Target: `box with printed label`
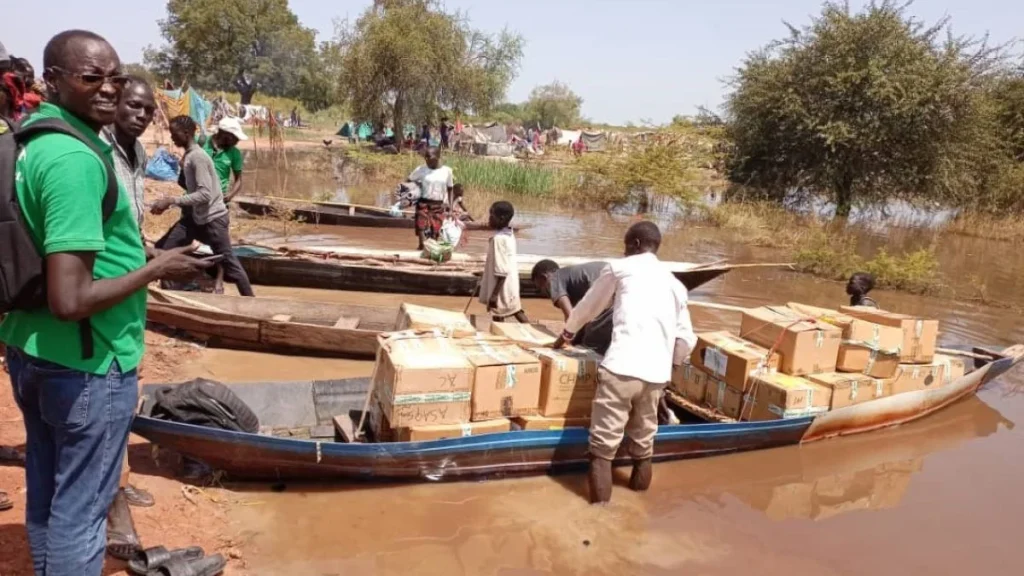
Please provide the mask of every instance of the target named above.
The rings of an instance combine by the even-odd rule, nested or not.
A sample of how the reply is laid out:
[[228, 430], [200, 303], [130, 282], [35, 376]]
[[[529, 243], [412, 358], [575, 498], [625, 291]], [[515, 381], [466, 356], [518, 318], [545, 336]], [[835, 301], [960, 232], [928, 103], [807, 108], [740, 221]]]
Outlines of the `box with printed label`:
[[843, 306], [840, 311], [851, 316], [874, 323], [901, 329], [903, 335], [900, 347], [900, 359], [902, 363], [928, 363], [932, 361], [936, 349], [938, 330], [938, 320], [928, 320], [909, 315], [885, 311], [870, 307], [857, 307]]
[[548, 431], [557, 430], [561, 430], [569, 428], [589, 428], [590, 422], [590, 417], [557, 417], [535, 416], [522, 416], [513, 418], [513, 422], [518, 425], [521, 430], [543, 430]]
[[740, 337], [766, 348], [774, 350], [780, 354], [779, 371], [791, 375], [799, 376], [815, 373], [835, 372], [839, 349], [842, 338], [842, 330], [835, 326], [809, 317], [784, 306], [775, 306], [750, 309], [742, 313]]
[[695, 367], [689, 362], [685, 362], [681, 365], [673, 367], [673, 376], [671, 385], [674, 391], [681, 395], [688, 400], [702, 406], [705, 400], [707, 385], [710, 377], [702, 370]]
[[873, 378], [864, 374], [848, 373], [827, 373], [823, 374], [809, 375], [807, 379], [815, 383], [830, 388], [832, 392], [830, 409], [833, 410], [861, 403], [891, 395], [892, 391], [891, 385], [886, 379]]
[[705, 405], [730, 418], [739, 420], [744, 413], [744, 393], [730, 386], [725, 382], [709, 376], [705, 390], [704, 405]]
[[402, 303], [396, 323], [396, 330], [435, 331], [445, 336], [460, 337], [471, 337], [476, 334], [476, 330], [466, 315], [458, 312], [416, 305], [407, 303]]
[[418, 426], [403, 428], [396, 431], [397, 441], [410, 442], [466, 437], [493, 433], [508, 432], [511, 428], [511, 421], [505, 418], [493, 419], [493, 420], [469, 422], [454, 424]]
[[471, 404], [471, 420], [478, 421], [538, 414], [541, 376], [541, 366], [538, 359], [515, 344], [507, 341], [490, 339], [461, 339], [456, 341], [461, 352], [474, 368], [474, 373]]
[[760, 371], [773, 371], [778, 367], [780, 358], [776, 355], [769, 356], [768, 350], [725, 331], [697, 334], [697, 343], [691, 354], [691, 365], [701, 369], [711, 376], [724, 382], [742, 393], [748, 389], [750, 376]]
[[529, 350], [539, 358], [541, 366], [541, 373], [539, 399], [539, 411], [541, 415], [552, 417], [568, 416], [589, 418], [597, 385], [599, 369], [602, 357], [589, 349], [571, 348], [559, 350], [547, 348], [533, 348]]
[[374, 373], [374, 387], [384, 413], [392, 428], [420, 425], [456, 424], [470, 420], [470, 397], [473, 387], [474, 367], [450, 339], [431, 336], [416, 335], [409, 331], [382, 335], [379, 339], [379, 347]]
[[788, 303], [788, 307], [801, 314], [806, 315], [835, 326], [842, 330], [842, 340], [837, 359], [836, 371], [861, 373], [876, 378], [889, 378], [895, 375], [900, 359], [900, 350], [903, 340], [903, 333], [900, 328], [874, 323], [832, 310], [795, 303]]
[[510, 322], [492, 322], [490, 329], [491, 334], [501, 336], [520, 344], [533, 347], [540, 346], [547, 346], [554, 343], [558, 335], [553, 332], [545, 326], [538, 324], [525, 324]]
[[936, 354], [931, 364], [901, 364], [896, 377], [890, 380], [895, 394], [940, 387], [950, 384], [956, 379], [962, 377], [965, 373], [965, 365], [962, 359], [944, 355]]
[[780, 373], [755, 376], [750, 401], [752, 405], [747, 407], [746, 413], [750, 414], [749, 420], [775, 420], [818, 415], [828, 411], [831, 403], [832, 389], [803, 378]]

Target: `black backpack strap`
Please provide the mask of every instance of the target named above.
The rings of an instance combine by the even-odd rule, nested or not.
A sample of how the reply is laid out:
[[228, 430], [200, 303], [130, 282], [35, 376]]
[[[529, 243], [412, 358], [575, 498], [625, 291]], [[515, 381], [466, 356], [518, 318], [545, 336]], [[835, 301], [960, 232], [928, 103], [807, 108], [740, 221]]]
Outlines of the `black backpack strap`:
[[[102, 150], [88, 137], [66, 121], [55, 118], [42, 118], [29, 123], [16, 126], [14, 131], [15, 139], [18, 145], [22, 146], [34, 137], [48, 133], [60, 133], [74, 138], [86, 145], [99, 159], [103, 163], [107, 176], [107, 184], [105, 193], [102, 203], [102, 220], [105, 224], [112, 216], [116, 208], [120, 193], [116, 174], [110, 161]], [[91, 359], [94, 355], [94, 345], [93, 332], [90, 320], [86, 318], [78, 322], [83, 359]]]

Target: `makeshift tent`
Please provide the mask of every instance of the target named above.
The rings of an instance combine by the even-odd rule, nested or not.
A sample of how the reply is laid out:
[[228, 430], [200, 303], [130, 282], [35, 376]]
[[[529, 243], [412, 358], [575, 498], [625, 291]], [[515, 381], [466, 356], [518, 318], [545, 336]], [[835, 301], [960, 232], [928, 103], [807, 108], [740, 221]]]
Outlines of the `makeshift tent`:
[[212, 105], [207, 101], [195, 89], [179, 90], [156, 90], [156, 96], [159, 104], [168, 120], [178, 116], [185, 115], [189, 116], [196, 122], [202, 134], [206, 134], [206, 124], [212, 113], [213, 109]]
[[504, 125], [493, 123], [485, 127], [478, 129], [478, 132], [486, 136], [489, 142], [500, 143], [507, 143], [509, 139]]
[[582, 133], [581, 131], [563, 130], [559, 129], [559, 134], [560, 132], [557, 142], [558, 145], [570, 145], [575, 142], [579, 139]]
[[606, 132], [583, 132], [582, 135], [584, 144], [586, 145], [588, 151], [603, 151], [607, 149], [608, 143], [608, 137]]

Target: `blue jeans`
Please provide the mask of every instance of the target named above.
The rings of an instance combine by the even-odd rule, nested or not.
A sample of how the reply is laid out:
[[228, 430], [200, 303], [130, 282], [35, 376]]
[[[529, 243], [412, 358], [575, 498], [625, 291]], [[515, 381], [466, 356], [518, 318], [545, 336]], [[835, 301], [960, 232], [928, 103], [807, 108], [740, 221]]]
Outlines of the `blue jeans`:
[[27, 496], [26, 527], [36, 576], [99, 576], [102, 570], [106, 543], [106, 516], [117, 490], [123, 457], [138, 397], [137, 371], [122, 373], [117, 362], [113, 362], [106, 375], [89, 374], [29, 356], [19, 349], [7, 347], [7, 362], [15, 398], [23, 414], [26, 436], [26, 474]]

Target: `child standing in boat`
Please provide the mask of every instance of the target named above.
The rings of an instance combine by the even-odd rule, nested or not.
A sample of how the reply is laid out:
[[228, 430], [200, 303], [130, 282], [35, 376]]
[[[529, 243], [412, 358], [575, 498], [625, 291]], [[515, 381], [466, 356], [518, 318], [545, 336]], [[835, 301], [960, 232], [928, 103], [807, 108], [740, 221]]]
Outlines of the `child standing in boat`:
[[611, 262], [605, 267], [567, 319], [564, 332], [553, 345], [560, 348], [571, 342], [578, 331], [609, 307], [613, 306], [611, 342], [602, 362], [592, 409], [589, 443], [590, 465], [589, 482], [591, 503], [603, 503], [610, 500], [612, 487], [612, 462], [625, 436], [633, 467], [629, 485], [633, 490], [644, 491], [650, 486], [653, 473], [651, 461], [655, 436], [658, 428], [658, 408], [662, 392], [671, 378], [672, 366], [688, 356], [696, 342], [687, 306], [687, 290], [656, 256], [662, 236], [656, 225], [645, 221], [632, 225], [625, 235], [625, 258]]
[[521, 323], [529, 323], [528, 319], [522, 308], [520, 297], [520, 286], [516, 240], [510, 223], [514, 215], [514, 206], [505, 200], [493, 203], [489, 212], [489, 227], [496, 232], [490, 240], [480, 290], [480, 301], [487, 306], [488, 312], [494, 321], [505, 322], [512, 318]]

